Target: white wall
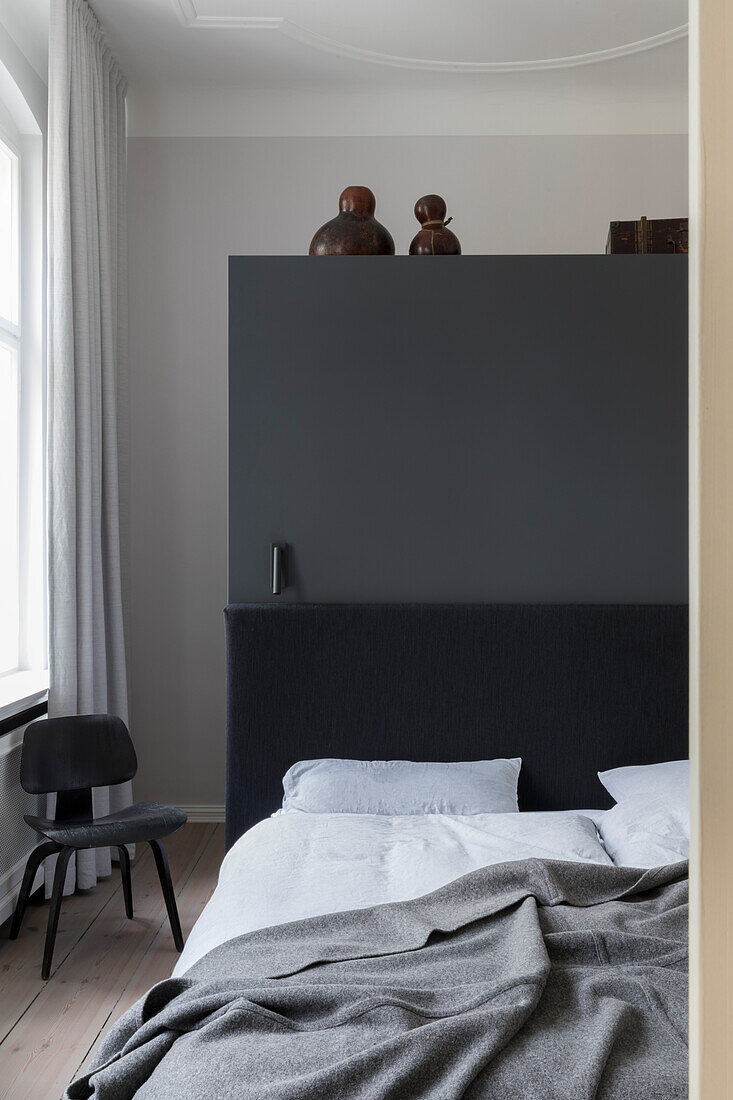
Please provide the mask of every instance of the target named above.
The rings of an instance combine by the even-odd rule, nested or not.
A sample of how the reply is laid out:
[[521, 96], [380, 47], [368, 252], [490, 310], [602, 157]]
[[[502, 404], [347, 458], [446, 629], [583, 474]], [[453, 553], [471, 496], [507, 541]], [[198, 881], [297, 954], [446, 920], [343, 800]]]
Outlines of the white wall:
[[4, 23], [5, 11], [0, 19], [0, 97], [4, 100], [6, 108], [13, 117], [14, 126], [23, 134], [45, 134], [47, 118], [47, 85], [23, 52], [13, 34], [14, 28], [10, 29]]
[[378, 195], [377, 215], [394, 235], [398, 253], [404, 253], [417, 226], [411, 211], [416, 197], [431, 190], [444, 195], [465, 253], [602, 253], [610, 219], [684, 216], [687, 212], [687, 138], [669, 135], [386, 138], [132, 138], [129, 153], [131, 468], [131, 591], [129, 628], [131, 725], [141, 763], [136, 794], [184, 804], [218, 804], [224, 797], [224, 657], [222, 609], [226, 603], [227, 261], [228, 254], [305, 254], [314, 229], [337, 212], [338, 192], [349, 183], [367, 184]]

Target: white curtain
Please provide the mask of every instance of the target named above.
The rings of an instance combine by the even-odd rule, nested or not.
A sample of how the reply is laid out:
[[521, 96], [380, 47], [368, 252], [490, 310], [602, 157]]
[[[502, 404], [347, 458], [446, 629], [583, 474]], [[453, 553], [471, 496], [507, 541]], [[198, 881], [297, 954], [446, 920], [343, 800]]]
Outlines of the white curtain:
[[[113, 713], [127, 721], [126, 661], [124, 648], [121, 553], [124, 518], [120, 497], [125, 478], [127, 333], [125, 179], [126, 172], [125, 81], [104, 40], [100, 24], [85, 0], [51, 0], [49, 75], [48, 172], [48, 499], [50, 716], [81, 713]], [[66, 886], [88, 888], [111, 870], [109, 849], [79, 852], [76, 869], [71, 863]], [[112, 812], [131, 803], [130, 783], [94, 791], [94, 816]], [[46, 871], [48, 886], [53, 874], [53, 859]]]

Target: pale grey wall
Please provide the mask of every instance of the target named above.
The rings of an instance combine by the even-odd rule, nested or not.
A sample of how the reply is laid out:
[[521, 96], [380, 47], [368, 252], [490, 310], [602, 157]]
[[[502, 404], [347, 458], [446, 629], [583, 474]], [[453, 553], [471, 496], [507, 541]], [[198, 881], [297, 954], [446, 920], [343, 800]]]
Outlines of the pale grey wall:
[[686, 214], [686, 136], [652, 136], [417, 138], [209, 138], [131, 139], [129, 155], [131, 438], [131, 582], [129, 627], [131, 722], [141, 762], [136, 794], [187, 804], [222, 803], [224, 772], [224, 671], [221, 609], [226, 601], [227, 255], [302, 254], [317, 226], [336, 212], [337, 193], [348, 183], [369, 184], [378, 196], [378, 215], [394, 234], [398, 252], [404, 252], [416, 227], [411, 211], [415, 198], [429, 190], [444, 193], [465, 253], [589, 253], [602, 251], [609, 219]]

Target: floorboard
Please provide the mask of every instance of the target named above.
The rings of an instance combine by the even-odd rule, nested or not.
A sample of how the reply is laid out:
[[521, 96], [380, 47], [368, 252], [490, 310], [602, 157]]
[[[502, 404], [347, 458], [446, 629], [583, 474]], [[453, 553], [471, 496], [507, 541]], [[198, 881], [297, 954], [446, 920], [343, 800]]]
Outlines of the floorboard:
[[[94, 889], [65, 899], [51, 979], [44, 983], [39, 977], [47, 906], [32, 906], [17, 941], [0, 940], [0, 1100], [57, 1100], [69, 1081], [86, 1064], [109, 1027], [148, 987], [170, 974], [176, 958], [158, 879], [148, 847], [141, 845], [132, 869], [134, 920], [126, 919], [117, 869]], [[223, 825], [191, 823], [169, 838], [166, 844], [184, 936], [188, 933], [215, 886], [224, 846]]]
[[[19, 937], [15, 942], [7, 938], [10, 921], [6, 923], [0, 943], [0, 1043], [4, 1039], [45, 985], [40, 974], [40, 962], [43, 954], [48, 908], [47, 904], [33, 899], [29, 903]], [[64, 899], [57, 934], [53, 963], [59, 967], [93, 921], [110, 901], [114, 905], [121, 904], [121, 890], [119, 878], [116, 873], [100, 881], [95, 889], [82, 891]]]
[[[171, 937], [166, 916], [159, 927], [155, 937], [123, 990], [110, 1015], [84, 1060], [76, 1071], [77, 1075], [87, 1067], [110, 1026], [151, 987], [170, 975], [176, 962], [178, 955]], [[215, 888], [219, 870], [224, 854], [224, 829], [220, 827], [214, 831], [201, 857], [177, 896], [177, 902], [183, 933], [187, 935]]]

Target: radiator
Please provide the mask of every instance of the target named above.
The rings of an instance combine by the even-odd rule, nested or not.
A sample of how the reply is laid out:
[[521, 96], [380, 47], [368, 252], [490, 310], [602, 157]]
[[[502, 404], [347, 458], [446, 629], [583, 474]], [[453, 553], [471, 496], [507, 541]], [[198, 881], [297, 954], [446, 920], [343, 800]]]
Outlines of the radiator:
[[[20, 785], [19, 776], [21, 749], [25, 725], [0, 737], [0, 924], [12, 914], [28, 854], [39, 842], [39, 836], [23, 821], [23, 815], [44, 813], [45, 807], [45, 796], [26, 794]], [[38, 873], [34, 888], [42, 883], [42, 868]]]

